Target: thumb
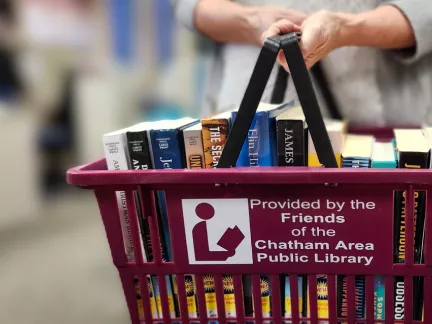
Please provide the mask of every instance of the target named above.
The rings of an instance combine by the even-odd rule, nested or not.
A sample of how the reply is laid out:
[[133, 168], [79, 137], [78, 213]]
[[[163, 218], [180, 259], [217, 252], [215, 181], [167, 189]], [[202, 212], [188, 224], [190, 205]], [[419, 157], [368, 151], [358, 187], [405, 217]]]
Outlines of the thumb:
[[273, 36], [287, 34], [293, 32], [300, 31], [301, 27], [297, 25], [290, 21], [286, 19], [283, 19], [273, 24], [262, 34], [261, 39], [261, 43], [263, 44], [266, 39]]

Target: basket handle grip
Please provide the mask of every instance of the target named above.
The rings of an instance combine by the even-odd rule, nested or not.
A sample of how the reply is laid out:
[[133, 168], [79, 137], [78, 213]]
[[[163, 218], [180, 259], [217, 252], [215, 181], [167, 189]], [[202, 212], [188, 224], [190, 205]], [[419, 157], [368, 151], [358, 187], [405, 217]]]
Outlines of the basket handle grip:
[[308, 72], [305, 65], [298, 42], [300, 35], [297, 33], [292, 33], [283, 36], [277, 35], [266, 39], [260, 52], [251, 77], [246, 90], [220, 159], [217, 168], [229, 168], [235, 166], [243, 144], [247, 137], [248, 132], [253, 120], [278, 54], [281, 49], [283, 50], [288, 63], [293, 80], [317, 154], [320, 163], [325, 167], [338, 167], [334, 153], [331, 144]]

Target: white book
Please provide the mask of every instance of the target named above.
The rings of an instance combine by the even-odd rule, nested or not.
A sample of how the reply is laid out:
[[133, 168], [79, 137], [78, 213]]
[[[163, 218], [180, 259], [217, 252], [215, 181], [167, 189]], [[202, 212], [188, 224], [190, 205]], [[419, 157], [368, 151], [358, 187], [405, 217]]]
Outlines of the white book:
[[[133, 127], [129, 127], [109, 133], [103, 135], [103, 143], [105, 156], [108, 170], [128, 170], [130, 169], [127, 144], [126, 131]], [[117, 191], [116, 194], [120, 217], [123, 237], [128, 262], [135, 262], [134, 249], [131, 232], [129, 218], [129, 213], [127, 209], [126, 195], [124, 191]], [[143, 252], [144, 261], [147, 259]], [[139, 235], [141, 240], [142, 240], [141, 235]]]

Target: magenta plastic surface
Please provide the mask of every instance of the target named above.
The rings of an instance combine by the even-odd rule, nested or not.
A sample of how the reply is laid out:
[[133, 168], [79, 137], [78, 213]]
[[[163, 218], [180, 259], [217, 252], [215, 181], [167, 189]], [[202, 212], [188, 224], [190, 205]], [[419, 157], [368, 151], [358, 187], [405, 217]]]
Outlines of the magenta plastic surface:
[[[262, 318], [259, 274], [269, 274], [273, 301], [280, 300], [281, 295], [279, 274], [306, 274], [313, 282], [318, 274], [328, 274], [329, 323], [432, 323], [432, 251], [431, 216], [427, 209], [424, 264], [413, 264], [413, 209], [412, 205], [414, 190], [427, 190], [427, 207], [432, 203], [429, 193], [432, 183], [432, 172], [428, 170], [352, 169], [286, 168], [187, 170], [107, 171], [105, 161], [101, 160], [91, 164], [68, 170], [67, 183], [94, 190], [96, 195], [114, 262], [119, 271], [133, 324], [139, 324], [133, 276], [139, 276], [146, 323], [158, 322], [171, 323], [207, 322], [202, 275], [214, 274], [219, 317], [210, 319], [222, 323], [242, 323], [246, 321], [299, 324], [306, 320], [299, 318], [297, 298], [292, 298], [292, 319], [283, 319], [280, 302], [272, 302], [272, 318]], [[139, 191], [143, 214], [149, 221], [153, 246], [160, 246], [153, 194], [155, 190], [165, 190], [166, 194], [174, 262], [163, 262], [160, 253], [154, 253], [154, 262], [144, 263], [139, 242], [138, 223], [133, 192]], [[224, 311], [222, 274], [233, 274], [235, 292], [242, 289], [241, 274], [251, 274], [253, 290], [258, 293], [254, 299], [255, 317], [245, 319], [242, 294], [235, 294], [237, 317], [227, 319]], [[393, 264], [393, 193], [395, 189], [408, 191], [406, 223], [406, 251], [404, 264]], [[128, 263], [125, 255], [115, 191], [122, 190], [126, 192], [136, 263]], [[297, 253], [303, 255], [303, 260], [282, 262], [281, 249], [268, 248], [269, 241], [294, 241], [328, 243], [329, 249], [301, 250], [287, 249], [283, 254]], [[164, 318], [152, 320], [145, 277], [148, 273], [158, 275]], [[188, 319], [184, 278], [181, 274], [195, 273], [200, 319]], [[181, 317], [173, 320], [169, 316], [165, 274], [177, 274], [177, 280]], [[366, 275], [366, 319], [355, 319], [354, 275]], [[385, 275], [385, 321], [374, 320], [374, 286], [373, 275]], [[336, 306], [336, 275], [347, 275], [348, 297], [348, 318], [337, 319]], [[413, 276], [424, 276], [424, 322], [413, 321]], [[394, 276], [405, 276], [405, 321], [394, 321]], [[317, 318], [317, 289], [310, 286], [310, 324], [327, 322]], [[325, 254], [336, 256], [351, 255], [356, 262], [320, 262], [326, 258]], [[315, 203], [314, 207], [297, 209], [283, 204], [286, 200]], [[210, 241], [217, 242], [220, 238], [220, 243], [232, 252], [227, 254], [217, 253], [208, 246]], [[329, 215], [328, 221], [318, 225], [304, 216]], [[349, 251], [334, 249], [339, 241], [354, 243]], [[298, 290], [297, 280], [291, 275], [291, 293], [295, 296]], [[303, 222], [294, 222], [292, 217], [302, 212]], [[367, 243], [373, 244], [373, 250], [364, 248]], [[202, 250], [194, 250], [197, 243]]]

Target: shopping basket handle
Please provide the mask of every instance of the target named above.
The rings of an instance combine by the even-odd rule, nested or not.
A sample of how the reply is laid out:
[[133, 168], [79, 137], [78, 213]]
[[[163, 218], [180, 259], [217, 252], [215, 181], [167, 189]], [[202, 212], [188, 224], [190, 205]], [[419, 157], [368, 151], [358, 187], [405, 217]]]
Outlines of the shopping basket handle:
[[298, 37], [293, 33], [280, 36], [281, 49], [283, 50], [293, 81], [305, 118], [319, 161], [324, 167], [331, 168], [337, 168], [338, 166], [328, 133], [327, 132], [315, 92], [298, 43]]
[[236, 163], [243, 144], [246, 139], [260, 101], [280, 49], [280, 38], [279, 35], [266, 39], [258, 57], [257, 61], [235, 119], [230, 131], [225, 145], [218, 163], [217, 168], [227, 168], [234, 167]]
[[333, 151], [328, 134], [325, 127], [313, 87], [298, 44], [298, 40], [300, 36], [297, 32], [282, 36], [278, 35], [266, 39], [260, 52], [254, 69], [230, 132], [217, 167], [218, 168], [229, 168], [235, 166], [243, 144], [246, 139], [257, 109], [269, 78], [278, 54], [281, 49], [281, 44], [286, 57], [289, 62], [289, 66], [293, 79], [305, 116], [317, 154], [320, 163], [325, 167], [337, 167], [337, 163]]

